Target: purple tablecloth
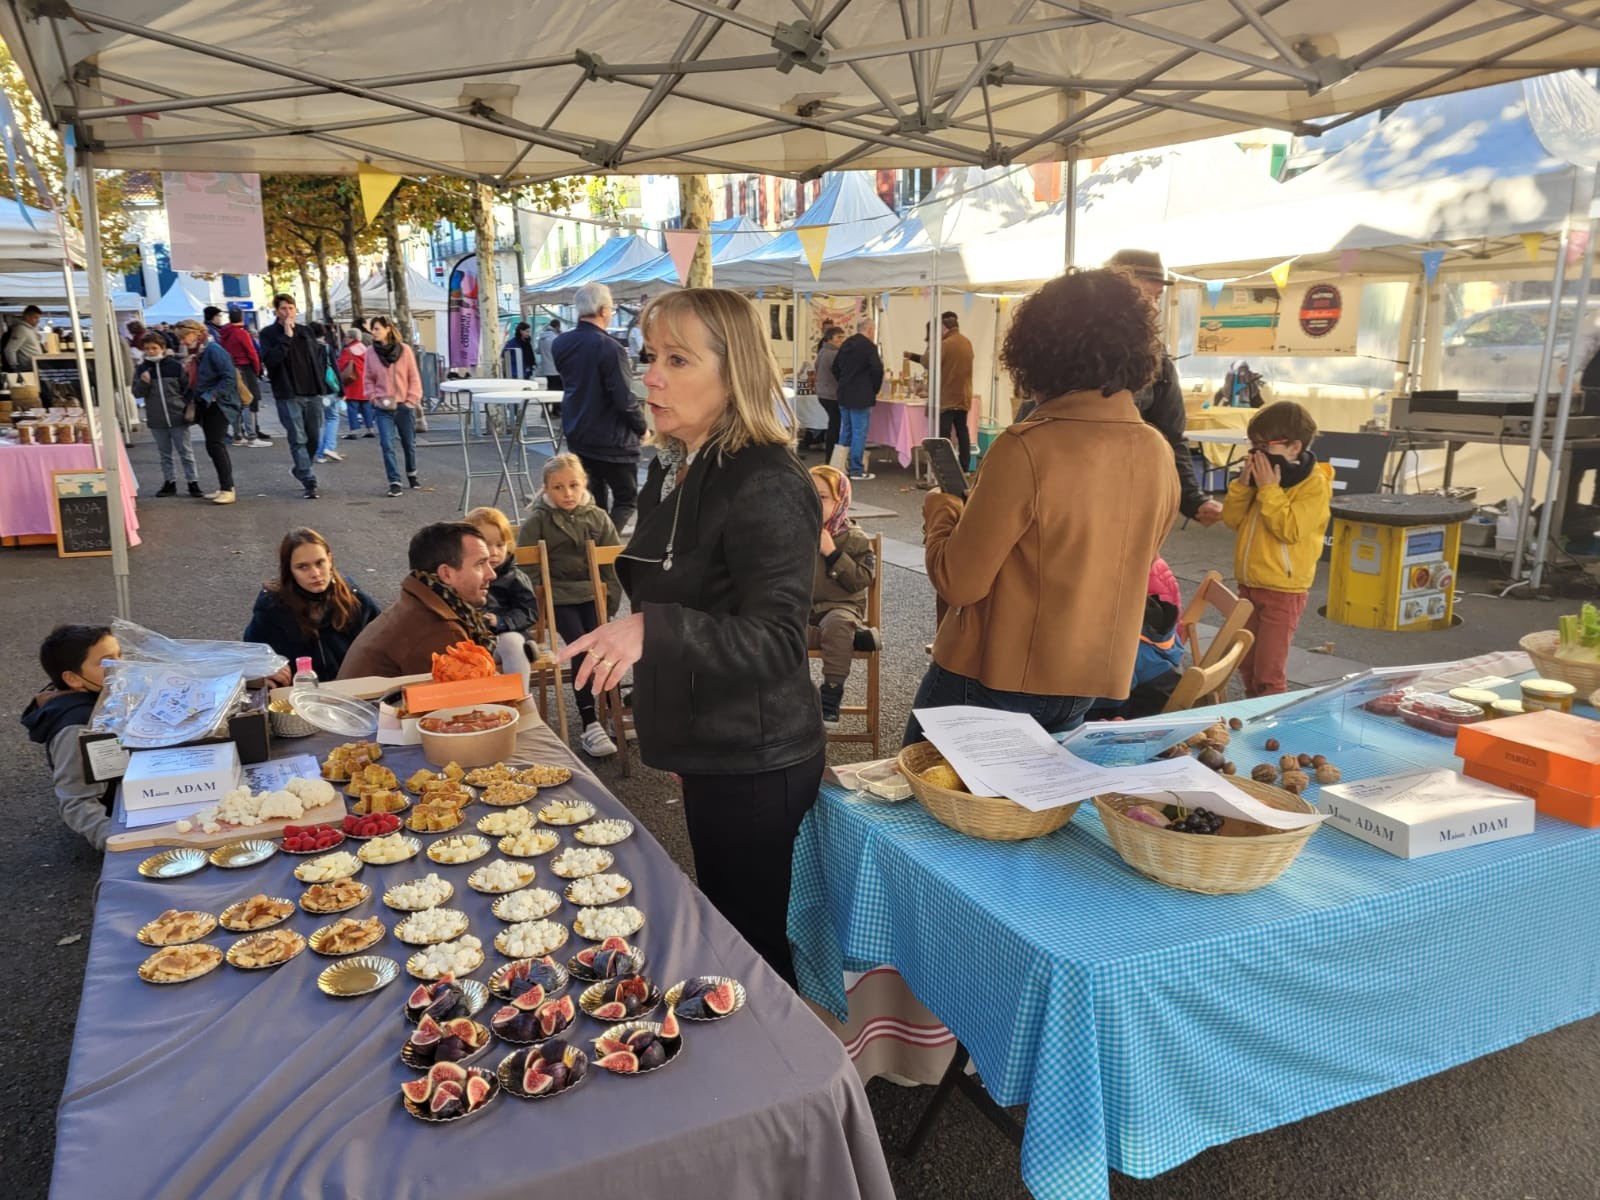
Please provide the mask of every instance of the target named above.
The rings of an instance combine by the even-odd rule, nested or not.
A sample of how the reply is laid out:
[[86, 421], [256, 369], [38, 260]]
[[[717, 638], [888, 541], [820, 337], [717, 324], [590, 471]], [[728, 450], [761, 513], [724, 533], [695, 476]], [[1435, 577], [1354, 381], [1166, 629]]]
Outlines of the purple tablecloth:
[[[56, 445], [23, 445], [0, 443], [0, 536], [52, 535], [56, 531], [52, 496], [52, 472], [91, 470], [96, 467], [94, 447], [86, 444]], [[139, 545], [136, 491], [137, 484], [119, 439], [125, 523], [129, 545]]]
[[[299, 858], [282, 854], [238, 872], [214, 868], [168, 883], [139, 877], [140, 851], [106, 855], [66, 1089], [59, 1110], [52, 1194], [62, 1200], [113, 1193], [119, 1197], [361, 1197], [370, 1200], [456, 1195], [485, 1200], [567, 1195], [593, 1200], [708, 1196], [890, 1199], [893, 1192], [863, 1089], [841, 1046], [695, 889], [638, 821], [636, 834], [613, 849], [647, 922], [633, 940], [649, 954], [648, 974], [664, 988], [691, 974], [728, 974], [746, 983], [750, 1004], [730, 1020], [686, 1024], [682, 1056], [658, 1072], [628, 1079], [599, 1071], [568, 1096], [534, 1103], [501, 1094], [487, 1113], [457, 1124], [429, 1128], [402, 1111], [398, 1085], [416, 1076], [397, 1057], [409, 1030], [399, 1010], [413, 983], [408, 975], [369, 997], [336, 1000], [318, 992], [314, 978], [331, 960], [306, 951], [282, 968], [247, 972], [224, 964], [202, 979], [170, 987], [144, 984], [135, 969], [151, 951], [134, 939], [140, 925], [169, 907], [219, 910], [256, 892], [296, 899], [303, 889], [290, 875]], [[457, 885], [450, 906], [467, 912], [488, 960], [473, 976], [483, 981], [504, 959], [491, 944], [502, 925], [464, 879], [476, 865], [436, 866], [424, 858], [362, 870], [374, 896], [346, 916], [379, 915], [390, 930], [401, 916], [380, 903], [384, 887], [434, 871]], [[627, 816], [625, 808], [543, 726], [520, 735], [516, 761], [571, 764], [575, 778], [554, 793], [585, 797], [605, 816]], [[417, 747], [386, 750], [385, 760], [402, 779], [423, 763]], [[324, 752], [337, 738], [278, 743], [280, 752]], [[580, 1012], [570, 1035], [587, 1045], [603, 1026]], [[390, 935], [370, 951], [403, 962], [412, 950]], [[333, 918], [297, 912], [287, 926], [306, 934]], [[561, 888], [541, 856], [535, 886]], [[478, 1065], [493, 1067], [512, 1047], [497, 1043]], [[234, 938], [220, 929], [207, 940], [224, 949]], [[573, 934], [559, 960], [588, 944]], [[553, 918], [569, 925], [576, 909], [566, 904]], [[474, 803], [469, 823], [492, 810]]]
[[[912, 403], [903, 403], [881, 400], [871, 410], [867, 440], [869, 445], [892, 448], [901, 467], [908, 468], [911, 464], [913, 450], [929, 435], [925, 399], [920, 399]], [[972, 444], [977, 445], [978, 411], [975, 407], [967, 413]]]

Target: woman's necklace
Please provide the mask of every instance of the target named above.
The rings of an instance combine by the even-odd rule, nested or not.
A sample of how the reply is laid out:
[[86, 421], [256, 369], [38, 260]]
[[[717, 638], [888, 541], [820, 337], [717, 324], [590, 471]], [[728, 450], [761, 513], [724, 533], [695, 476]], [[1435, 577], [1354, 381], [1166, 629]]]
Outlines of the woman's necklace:
[[675, 504], [673, 521], [665, 547], [662, 563], [662, 571], [671, 572], [673, 564], [673, 551], [684, 489], [681, 482], [676, 490], [678, 494]]

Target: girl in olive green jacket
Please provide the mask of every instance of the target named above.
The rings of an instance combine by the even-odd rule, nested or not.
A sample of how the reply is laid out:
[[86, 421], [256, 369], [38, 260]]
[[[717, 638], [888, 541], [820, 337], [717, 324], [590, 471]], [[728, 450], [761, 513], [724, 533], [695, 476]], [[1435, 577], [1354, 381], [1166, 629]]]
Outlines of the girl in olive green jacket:
[[[614, 546], [621, 543], [611, 518], [591, 500], [586, 471], [576, 455], [564, 452], [547, 460], [542, 471], [544, 487], [518, 537], [520, 547], [545, 543], [552, 586], [552, 599], [556, 629], [563, 641], [569, 643], [596, 629], [600, 623], [588, 566], [587, 543], [592, 541], [598, 546]], [[591, 688], [574, 689], [580, 719], [582, 748], [594, 758], [615, 755], [618, 747], [599, 722]], [[609, 618], [616, 615], [623, 591], [613, 565], [601, 568]], [[571, 669], [575, 678], [580, 663], [574, 662]]]

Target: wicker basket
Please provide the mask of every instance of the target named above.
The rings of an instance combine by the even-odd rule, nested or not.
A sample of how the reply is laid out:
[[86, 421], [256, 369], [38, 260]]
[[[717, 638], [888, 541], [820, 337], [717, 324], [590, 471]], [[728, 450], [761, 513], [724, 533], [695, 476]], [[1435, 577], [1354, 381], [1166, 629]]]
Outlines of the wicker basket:
[[[319, 728], [295, 712], [280, 712], [268, 709], [269, 722], [274, 736], [289, 739], [311, 736], [320, 732]], [[289, 702], [292, 688], [282, 687], [272, 689], [269, 700]]]
[[1559, 644], [1559, 632], [1551, 630], [1531, 633], [1521, 638], [1519, 645], [1529, 656], [1541, 676], [1575, 685], [1581, 695], [1600, 690], [1600, 664], [1573, 662], [1555, 657]]
[[1024, 840], [1045, 835], [1067, 824], [1078, 807], [1076, 803], [1039, 812], [1033, 812], [1009, 799], [978, 796], [937, 786], [920, 778], [923, 772], [941, 760], [942, 756], [934, 746], [924, 740], [905, 748], [898, 757], [899, 767], [923, 807], [940, 822], [957, 831], [982, 839], [1006, 841]]
[[[1315, 824], [1298, 830], [1233, 836], [1188, 834], [1155, 827], [1123, 815], [1122, 809], [1149, 802], [1149, 798], [1112, 793], [1093, 798], [1112, 847], [1135, 870], [1167, 886], [1208, 894], [1246, 893], [1273, 882], [1285, 871], [1317, 828]], [[1291, 812], [1317, 812], [1312, 804], [1278, 787], [1236, 777], [1220, 777], [1268, 806]]]

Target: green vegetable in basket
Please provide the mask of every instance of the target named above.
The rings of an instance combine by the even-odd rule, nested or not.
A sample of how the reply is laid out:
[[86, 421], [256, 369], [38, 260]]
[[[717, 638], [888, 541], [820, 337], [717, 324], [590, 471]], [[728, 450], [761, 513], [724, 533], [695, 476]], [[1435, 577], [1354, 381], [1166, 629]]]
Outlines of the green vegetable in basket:
[[1559, 645], [1556, 656], [1567, 661], [1590, 663], [1600, 663], [1600, 610], [1594, 603], [1584, 603], [1579, 614], [1562, 615], [1559, 619]]

